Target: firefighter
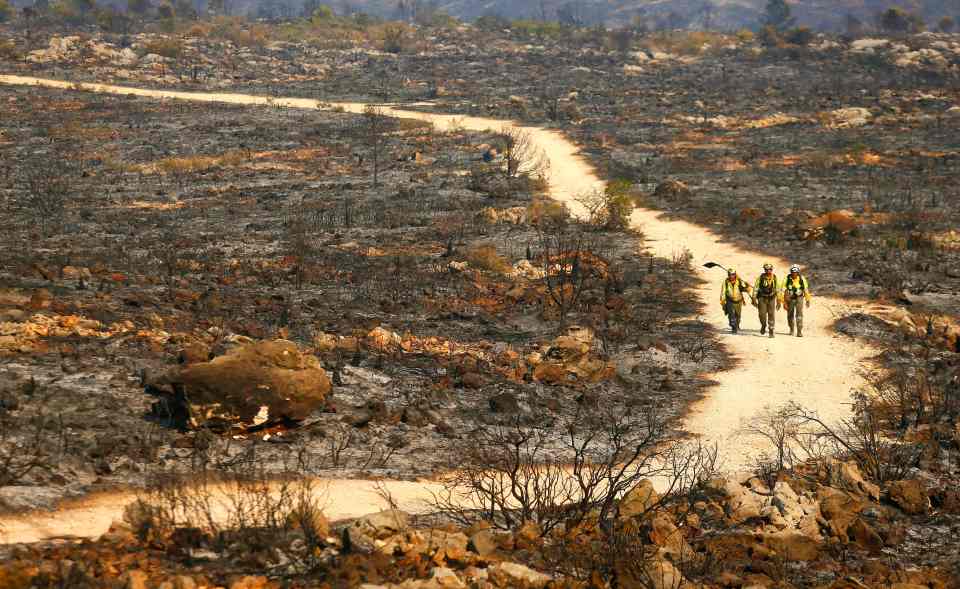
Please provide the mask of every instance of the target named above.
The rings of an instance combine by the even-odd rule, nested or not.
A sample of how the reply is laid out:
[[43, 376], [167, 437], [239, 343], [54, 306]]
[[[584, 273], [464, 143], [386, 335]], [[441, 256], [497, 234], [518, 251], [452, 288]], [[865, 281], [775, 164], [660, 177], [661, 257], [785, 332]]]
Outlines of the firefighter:
[[753, 301], [758, 310], [761, 327], [760, 334], [762, 335], [768, 330], [769, 338], [774, 338], [775, 312], [780, 309], [782, 301], [780, 290], [780, 285], [776, 276], [773, 272], [773, 265], [768, 263], [763, 265], [763, 273], [755, 280]]
[[787, 317], [791, 336], [795, 333], [797, 337], [802, 337], [804, 307], [809, 308], [811, 296], [807, 279], [800, 272], [800, 267], [795, 264], [790, 267], [790, 273], [784, 280], [780, 290], [783, 302], [787, 311]]
[[728, 277], [723, 282], [721, 286], [721, 295], [720, 300], [722, 308], [727, 316], [732, 333], [736, 333], [739, 331], [742, 307], [745, 295], [749, 295], [751, 291], [750, 285], [739, 278], [735, 269], [728, 269]]

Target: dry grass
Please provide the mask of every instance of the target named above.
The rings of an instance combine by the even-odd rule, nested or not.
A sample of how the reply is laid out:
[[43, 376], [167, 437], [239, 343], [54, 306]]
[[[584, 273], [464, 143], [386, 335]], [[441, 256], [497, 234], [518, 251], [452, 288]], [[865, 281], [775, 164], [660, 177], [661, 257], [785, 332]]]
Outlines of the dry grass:
[[639, 46], [652, 50], [657, 50], [676, 55], [692, 56], [700, 54], [707, 50], [716, 49], [728, 43], [729, 39], [724, 35], [718, 33], [697, 31], [689, 32], [675, 32], [657, 33], [642, 41]]
[[16, 61], [22, 58], [22, 54], [18, 49], [15, 43], [11, 40], [2, 40], [0, 43], [0, 58], [12, 61]]
[[227, 152], [219, 156], [189, 156], [165, 158], [157, 161], [152, 167], [157, 173], [176, 175], [184, 175], [205, 172], [220, 167], [231, 167], [240, 165], [248, 159], [245, 153], [236, 150]]
[[506, 258], [498, 254], [495, 247], [490, 245], [481, 245], [468, 250], [466, 257], [471, 266], [484, 270], [500, 273], [507, 273], [511, 268], [511, 266]]

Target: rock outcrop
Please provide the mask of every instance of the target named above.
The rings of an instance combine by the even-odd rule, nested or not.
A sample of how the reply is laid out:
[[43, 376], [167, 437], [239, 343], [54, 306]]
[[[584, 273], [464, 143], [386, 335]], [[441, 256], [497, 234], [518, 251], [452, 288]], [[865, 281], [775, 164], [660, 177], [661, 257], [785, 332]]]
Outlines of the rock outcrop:
[[156, 416], [167, 416], [179, 427], [225, 429], [234, 426], [247, 427], [282, 422], [301, 421], [322, 407], [331, 389], [331, 381], [315, 356], [302, 353], [292, 341], [274, 340], [239, 345], [225, 354], [207, 362], [190, 363], [148, 384], [148, 391], [158, 394], [162, 400], [153, 408]]

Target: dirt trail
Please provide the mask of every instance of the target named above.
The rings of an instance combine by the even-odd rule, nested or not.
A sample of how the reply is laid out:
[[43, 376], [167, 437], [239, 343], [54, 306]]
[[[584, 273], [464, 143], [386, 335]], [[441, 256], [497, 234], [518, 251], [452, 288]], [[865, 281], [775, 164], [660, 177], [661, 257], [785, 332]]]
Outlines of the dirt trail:
[[[122, 519], [124, 507], [137, 499], [136, 493], [120, 491], [94, 494], [79, 500], [66, 502], [55, 512], [39, 512], [0, 518], [0, 543], [28, 543], [61, 538], [95, 538], [107, 532], [112, 522]], [[325, 479], [316, 483], [316, 495], [325, 515], [333, 521], [358, 517], [383, 510], [389, 507], [378, 493], [377, 481], [346, 479]], [[439, 483], [427, 481], [390, 481], [384, 483], [399, 508], [412, 513], [423, 512], [432, 492], [443, 490]], [[213, 492], [214, 518], [219, 521], [225, 518], [228, 503]]]
[[[779, 406], [793, 399], [831, 419], [848, 414], [849, 392], [863, 383], [859, 373], [861, 361], [871, 354], [869, 348], [829, 329], [834, 313], [840, 314], [850, 305], [840, 300], [815, 296], [812, 307], [806, 311], [804, 338], [788, 337], [784, 313], [779, 313], [776, 339], [759, 336], [759, 321], [752, 307], [745, 307], [742, 333], [721, 337], [726, 348], [738, 361], [737, 368], [715, 375], [716, 385], [691, 409], [683, 428], [719, 445], [722, 464], [729, 471], [741, 471], [749, 468], [750, 458], [766, 448], [759, 440], [736, 433], [740, 424], [768, 406]], [[689, 222], [664, 220], [657, 211], [636, 209], [631, 221], [644, 232], [646, 244], [655, 255], [669, 257], [687, 250], [707, 283], [696, 291], [706, 306], [705, 320], [722, 328], [726, 322], [719, 305], [719, 285], [724, 276], [721, 271], [702, 269], [702, 263], [710, 259], [739, 269], [744, 279], [752, 282], [765, 262], [773, 263], [781, 276], [793, 260], [776, 259], [731, 245], [707, 229]], [[119, 499], [114, 495], [106, 501], [94, 499], [65, 512], [1, 522], [0, 541], [21, 541], [71, 533], [87, 536], [102, 533], [119, 512]], [[602, 185], [591, 165], [578, 155], [578, 148], [559, 132], [533, 127], [524, 127], [550, 158], [550, 196], [567, 203], [575, 213], [581, 206], [573, 198]], [[236, 94], [199, 93], [141, 89], [95, 84], [81, 84], [16, 76], [0, 76], [0, 84], [34, 85], [117, 94], [198, 101], [313, 109], [323, 106], [313, 99], [273, 98]], [[363, 490], [365, 482], [330, 481], [330, 516], [353, 516], [381, 509], [380, 504], [350, 491], [352, 484]], [[514, 124], [491, 119], [424, 113], [385, 107], [386, 114], [432, 122], [440, 129], [455, 125], [472, 130], [499, 129]], [[406, 505], [429, 494], [429, 485], [399, 482], [390, 484]], [[364, 103], [332, 103], [354, 113], [362, 111]]]

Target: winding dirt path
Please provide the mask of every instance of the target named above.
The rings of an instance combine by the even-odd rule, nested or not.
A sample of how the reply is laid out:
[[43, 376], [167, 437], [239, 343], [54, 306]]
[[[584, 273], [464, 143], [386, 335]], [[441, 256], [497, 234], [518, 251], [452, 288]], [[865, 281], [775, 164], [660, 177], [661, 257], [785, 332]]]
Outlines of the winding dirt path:
[[[785, 335], [785, 314], [778, 313], [777, 338], [760, 337], [757, 315], [749, 305], [744, 310], [743, 330], [737, 335], [723, 334], [722, 342], [739, 363], [734, 369], [714, 375], [716, 383], [690, 411], [684, 429], [719, 445], [722, 464], [729, 472], [749, 469], [750, 458], [766, 448], [759, 440], [737, 433], [740, 424], [768, 406], [777, 407], [793, 399], [831, 419], [848, 414], [849, 393], [863, 383], [860, 373], [861, 363], [872, 352], [862, 344], [830, 330], [834, 314], [844, 314], [849, 305], [841, 300], [815, 296], [813, 305], [807, 312], [804, 339]], [[634, 211], [631, 222], [645, 233], [647, 247], [657, 256], [670, 257], [687, 249], [707, 283], [696, 291], [708, 310], [704, 319], [722, 328], [726, 322], [719, 305], [719, 286], [724, 273], [704, 269], [700, 264], [710, 259], [739, 269], [743, 277], [752, 282], [765, 262], [773, 263], [781, 275], [793, 260], [776, 259], [731, 245], [704, 227], [682, 221], [664, 220], [657, 211], [642, 209]], [[0, 521], [0, 542], [23, 542], [64, 535], [95, 536], [103, 533], [134, 495], [113, 495], [95, 497], [52, 513], [41, 513]], [[524, 127], [550, 158], [550, 196], [567, 204], [575, 213], [582, 209], [574, 197], [603, 185], [591, 165], [578, 155], [578, 148], [559, 132], [533, 127]], [[33, 85], [115, 94], [194, 101], [316, 109], [320, 105], [313, 99], [275, 98], [238, 94], [181, 92], [59, 81], [16, 76], [0, 76], [0, 84]], [[331, 518], [358, 516], [384, 508], [368, 482], [331, 480], [329, 486], [327, 509]], [[425, 113], [385, 107], [385, 114], [428, 121], [441, 130], [454, 125], [473, 130], [512, 128], [514, 123], [492, 119]], [[429, 498], [434, 483], [391, 482], [387, 485], [403, 506], [413, 510], [418, 500]], [[365, 105], [358, 103], [332, 103], [350, 112], [361, 112]]]

